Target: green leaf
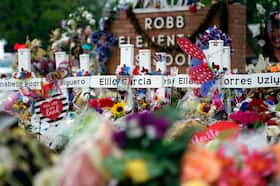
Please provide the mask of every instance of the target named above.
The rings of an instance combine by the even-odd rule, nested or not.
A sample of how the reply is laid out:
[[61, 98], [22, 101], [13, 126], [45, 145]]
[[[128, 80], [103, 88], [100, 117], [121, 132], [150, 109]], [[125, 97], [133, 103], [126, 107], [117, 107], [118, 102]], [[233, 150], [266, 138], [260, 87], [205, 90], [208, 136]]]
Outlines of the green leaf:
[[213, 0], [201, 0], [201, 3], [207, 5], [205, 6], [210, 5], [211, 5], [212, 1]]
[[163, 174], [164, 170], [164, 168], [162, 164], [154, 158], [150, 157], [149, 159], [146, 159], [148, 167], [149, 178], [150, 177], [152, 179], [158, 177]]
[[182, 119], [182, 112], [177, 108], [173, 106], [167, 106], [165, 107], [160, 110], [154, 113], [159, 117], [165, 118], [167, 119], [172, 123], [173, 123], [181, 119]]
[[168, 159], [163, 159], [160, 163], [164, 170], [165, 170], [170, 174], [174, 175], [178, 174], [178, 167], [177, 163], [174, 163], [176, 162]]
[[125, 173], [125, 159], [112, 157], [108, 157], [104, 162], [104, 167], [105, 165], [106, 169], [110, 171], [111, 175], [114, 179], [120, 180], [124, 177]]

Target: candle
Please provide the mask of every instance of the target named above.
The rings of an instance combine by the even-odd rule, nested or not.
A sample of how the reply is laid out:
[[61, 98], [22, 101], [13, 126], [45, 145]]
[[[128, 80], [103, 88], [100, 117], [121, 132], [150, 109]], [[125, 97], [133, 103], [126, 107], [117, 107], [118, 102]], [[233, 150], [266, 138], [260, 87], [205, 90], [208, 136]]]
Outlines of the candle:
[[162, 52], [157, 52], [159, 53], [156, 53], [157, 58], [155, 59], [157, 60], [156, 63], [156, 71], [162, 73], [160, 74], [165, 74], [166, 72], [166, 53]]
[[89, 72], [90, 70], [90, 61], [89, 54], [82, 54], [79, 56], [80, 62], [80, 70], [87, 71]]
[[122, 44], [124, 45], [120, 45], [120, 50], [121, 48], [120, 55], [120, 61], [121, 59], [120, 65], [122, 66], [126, 65], [126, 66], [130, 67], [132, 73], [132, 70], [134, 66], [134, 45], [130, 44]]
[[231, 72], [231, 50], [229, 46], [225, 46], [224, 48], [223, 46], [223, 68], [227, 68], [226, 74], [230, 74]]
[[58, 69], [61, 63], [67, 61], [67, 57], [66, 53], [62, 51], [63, 52], [56, 52], [55, 55], [56, 69]]
[[18, 52], [18, 70], [19, 72], [23, 70], [26, 71], [31, 72], [31, 56], [30, 49], [26, 48], [22, 49], [19, 49]]
[[141, 49], [143, 50], [139, 50], [139, 69], [140, 73], [143, 69], [147, 69], [149, 73], [150, 71], [151, 73], [151, 50], [147, 49]]
[[210, 40], [209, 43], [209, 48], [207, 52], [208, 56], [208, 62], [211, 66], [213, 62], [216, 65], [220, 65], [218, 66], [222, 67], [223, 53], [224, 41], [222, 40]]

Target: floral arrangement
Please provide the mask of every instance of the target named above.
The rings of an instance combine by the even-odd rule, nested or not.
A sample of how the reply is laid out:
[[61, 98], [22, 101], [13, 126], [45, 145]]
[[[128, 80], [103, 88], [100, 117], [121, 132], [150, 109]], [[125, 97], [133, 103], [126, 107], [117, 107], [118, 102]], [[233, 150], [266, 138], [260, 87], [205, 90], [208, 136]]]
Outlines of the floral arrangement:
[[75, 30], [82, 28], [84, 29], [88, 27], [92, 27], [95, 26], [96, 21], [93, 17], [93, 14], [87, 10], [86, 9], [85, 7], [78, 7], [74, 12], [70, 13], [67, 19], [66, 20], [62, 20], [61, 25], [61, 26], [63, 30], [67, 30], [68, 33], [73, 33], [77, 31]]
[[0, 131], [0, 145], [1, 143], [0, 152], [0, 165], [1, 169], [0, 174], [0, 185], [32, 185], [35, 175], [48, 166], [52, 165], [55, 155], [55, 154], [45, 147], [40, 144], [37, 140], [34, 140], [34, 137], [27, 135], [24, 130], [18, 129], [12, 129], [10, 130], [6, 129]]
[[15, 72], [13, 75], [13, 77], [14, 79], [23, 80], [31, 79], [32, 77], [32, 72], [24, 71], [20, 71], [22, 72]]
[[4, 102], [4, 106], [3, 110], [8, 113], [18, 118], [22, 121], [22, 123], [30, 123], [27, 121], [29, 121], [32, 114], [32, 109], [34, 101], [40, 97], [40, 93], [38, 91], [34, 90], [33, 91], [27, 88], [23, 88], [18, 92], [13, 93], [8, 96], [6, 101]]
[[72, 53], [76, 58], [76, 60], [80, 53], [83, 53], [82, 45], [86, 43], [90, 44], [90, 35], [92, 32], [93, 27], [94, 27], [96, 22], [92, 14], [84, 7], [80, 7], [71, 13], [70, 13], [67, 19], [61, 21], [61, 28], [59, 28], [53, 31], [51, 37], [50, 41], [51, 43], [51, 48], [54, 52], [55, 51], [63, 49], [64, 51], [68, 51]]
[[211, 185], [222, 186], [224, 185], [229, 186], [237, 185], [241, 186], [250, 185], [260, 185], [279, 184], [279, 148], [279, 144], [271, 146], [264, 150], [257, 150], [249, 151], [245, 145], [234, 143], [222, 143], [213, 148], [208, 148], [204, 146], [196, 145], [192, 145], [183, 157], [181, 169], [181, 184], [184, 185], [194, 185], [193, 184], [209, 186]]
[[274, 113], [269, 111], [269, 107], [267, 103], [265, 103], [263, 99], [255, 97], [251, 98], [253, 99], [247, 99], [243, 101], [240, 105], [239, 109], [236, 111], [230, 114], [229, 118], [239, 123], [242, 127], [255, 128], [256, 128], [264, 124], [276, 124], [274, 120], [271, 119], [276, 115]]
[[178, 179], [179, 173], [178, 167], [180, 163], [180, 158], [186, 147], [190, 138], [191, 134], [190, 130], [184, 135], [183, 139], [172, 141], [165, 140], [165, 137], [170, 126], [171, 120], [161, 116], [148, 112], [144, 112], [142, 113], [136, 113], [126, 116], [124, 123], [124, 129], [113, 133], [113, 138], [120, 150], [120, 154], [113, 154], [105, 160], [105, 167], [118, 185], [179, 185]]
[[213, 40], [223, 40], [224, 42], [224, 46], [230, 46], [231, 48], [231, 38], [221, 30], [218, 27], [214, 26], [212, 27], [210, 27], [201, 35], [199, 37], [196, 44], [197, 45], [201, 48], [204, 49], [208, 48], [208, 41]]
[[90, 39], [92, 43], [94, 46], [92, 52], [91, 50], [91, 55], [95, 58], [98, 65], [98, 68], [97, 73], [103, 73], [105, 69], [104, 69], [106, 64], [108, 60], [111, 55], [111, 48], [117, 44], [117, 39], [113, 36], [111, 32], [108, 31], [109, 28], [108, 27], [110, 22], [112, 18], [110, 17], [102, 17], [99, 22], [99, 27], [100, 31], [96, 31], [94, 32], [90, 35]]
[[[118, 66], [116, 70], [116, 74], [119, 75], [130, 75], [132, 70], [131, 67], [124, 64], [124, 65], [121, 66], [121, 65]], [[133, 70], [133, 72], [137, 74], [138, 72], [139, 71]]]
[[91, 74], [89, 71], [81, 70], [77, 72], [76, 72], [75, 76], [80, 77], [86, 76], [90, 76]]
[[[110, 97], [107, 97], [103, 98], [93, 98], [89, 99], [88, 104], [89, 107], [96, 110], [97, 112], [102, 113], [106, 110], [106, 109], [111, 108], [115, 106], [116, 107], [115, 104], [114, 100]], [[118, 108], [113, 108], [115, 109], [113, 110], [118, 110]]]

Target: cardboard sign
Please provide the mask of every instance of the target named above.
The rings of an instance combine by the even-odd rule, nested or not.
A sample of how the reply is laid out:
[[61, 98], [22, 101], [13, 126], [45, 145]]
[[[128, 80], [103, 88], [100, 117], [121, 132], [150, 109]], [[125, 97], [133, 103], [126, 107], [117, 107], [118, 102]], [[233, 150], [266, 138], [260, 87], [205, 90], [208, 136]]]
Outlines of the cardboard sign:
[[49, 123], [53, 123], [63, 119], [65, 116], [68, 110], [68, 102], [67, 98], [62, 95], [58, 94], [49, 98], [36, 102], [35, 107], [35, 114], [39, 116], [39, 120], [43, 122], [43, 121]]
[[44, 117], [48, 118], [53, 121], [54, 121], [58, 118], [61, 113], [63, 109], [62, 101], [59, 99], [54, 99], [49, 102], [48, 101], [44, 102], [40, 105], [40, 111]]
[[232, 138], [237, 136], [238, 135], [240, 131], [240, 127], [234, 122], [228, 121], [219, 121], [209, 127], [204, 131], [200, 132], [198, 132], [193, 136], [192, 140], [191, 140], [193, 144], [200, 143], [206, 143], [216, 138], [221, 132], [232, 131], [234, 132], [227, 138]]

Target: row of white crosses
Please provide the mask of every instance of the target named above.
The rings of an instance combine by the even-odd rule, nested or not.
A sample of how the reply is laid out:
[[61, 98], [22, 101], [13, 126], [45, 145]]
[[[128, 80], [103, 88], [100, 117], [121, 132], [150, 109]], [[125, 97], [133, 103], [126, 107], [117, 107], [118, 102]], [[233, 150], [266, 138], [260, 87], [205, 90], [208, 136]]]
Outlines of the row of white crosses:
[[[18, 52], [18, 70], [19, 72], [23, 70], [29, 72], [31, 72], [31, 56], [30, 49], [26, 48], [22, 49], [19, 49]], [[90, 61], [89, 54], [82, 54], [79, 56], [80, 66], [80, 70], [86, 71], [90, 71]], [[55, 55], [56, 68], [58, 69], [61, 63], [69, 60], [68, 56], [65, 51], [64, 53], [63, 51], [61, 52], [56, 52]]]
[[[134, 52], [134, 45], [132, 44], [122, 44], [124, 45], [120, 45], [120, 65], [121, 67], [125, 65], [126, 66], [130, 67], [131, 71], [130, 72], [132, 76], [132, 68], [133, 70], [135, 65], [134, 62], [134, 57], [135, 59]], [[143, 50], [139, 50], [139, 66], [138, 70], [140, 75], [142, 73], [140, 72], [144, 69], [148, 71], [148, 73], [151, 73], [152, 69], [152, 65], [151, 60], [152, 59], [151, 54], [151, 50], [149, 49], [141, 49]], [[164, 53], [156, 53], [156, 54], [159, 58], [156, 63], [156, 71], [160, 71], [162, 75], [166, 73], [166, 54]], [[147, 93], [147, 98], [152, 98], [154, 93], [162, 100], [165, 99], [166, 95], [166, 88], [159, 88], [156, 92], [151, 92], [148, 88]], [[129, 88], [128, 91], [128, 95], [127, 104], [131, 107], [133, 107], [133, 93], [131, 88]]]
[[[31, 54], [30, 49], [26, 48], [22, 49], [19, 49], [18, 52], [18, 72], [26, 71], [28, 72], [32, 72], [31, 63]], [[69, 60], [69, 56], [64, 51], [60, 51], [55, 53], [55, 57], [56, 69], [58, 69], [63, 62], [68, 62]], [[90, 61], [89, 54], [82, 54], [79, 56], [80, 66], [80, 70], [85, 71], [90, 71]], [[67, 90], [68, 89], [62, 89], [62, 92], [64, 96], [68, 97]], [[84, 89], [84, 91], [88, 91], [88, 89]]]

